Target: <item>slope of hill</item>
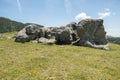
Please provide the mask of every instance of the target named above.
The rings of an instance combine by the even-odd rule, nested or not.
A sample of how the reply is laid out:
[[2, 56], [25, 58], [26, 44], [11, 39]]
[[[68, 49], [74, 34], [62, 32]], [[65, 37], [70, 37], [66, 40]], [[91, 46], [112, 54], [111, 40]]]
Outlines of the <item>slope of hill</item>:
[[[25, 24], [20, 22], [14, 21], [7, 18], [1, 17], [0, 18], [0, 33], [9, 32], [18, 31], [25, 27], [27, 25], [32, 23], [25, 23]], [[42, 25], [38, 25], [37, 23], [38, 26], [43, 27]]]
[[120, 45], [110, 43], [110, 50], [108, 51], [90, 48], [86, 47], [82, 47], [69, 45], [52, 45], [38, 44], [30, 42], [22, 44], [23, 43], [18, 43], [14, 42], [14, 39], [10, 39], [6, 38], [9, 36], [9, 37], [14, 35], [14, 33], [8, 34], [10, 33], [4, 33], [6, 34], [2, 34], [3, 38], [0, 38], [0, 80], [119, 80], [120, 78]]
[[108, 41], [112, 43], [120, 44], [120, 37], [117, 37], [107, 36]]

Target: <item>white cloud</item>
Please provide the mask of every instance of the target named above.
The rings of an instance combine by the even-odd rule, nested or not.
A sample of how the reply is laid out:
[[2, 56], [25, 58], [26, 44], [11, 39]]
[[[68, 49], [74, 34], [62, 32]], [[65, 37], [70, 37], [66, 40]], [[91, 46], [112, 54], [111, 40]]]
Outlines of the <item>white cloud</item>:
[[69, 14], [72, 12], [72, 5], [70, 1], [71, 0], [64, 0], [64, 4], [66, 9], [66, 13]]
[[83, 12], [79, 14], [74, 18], [77, 20], [79, 20], [91, 18], [92, 17], [85, 15], [87, 14]]
[[99, 12], [98, 15], [100, 19], [102, 19], [111, 15], [110, 9], [108, 8], [106, 8], [104, 12]]
[[100, 12], [102, 13], [98, 13], [100, 19], [102, 19], [108, 16], [110, 16], [110, 12]]
[[21, 0], [17, 0], [18, 9], [21, 15], [22, 12], [22, 9], [20, 1]]

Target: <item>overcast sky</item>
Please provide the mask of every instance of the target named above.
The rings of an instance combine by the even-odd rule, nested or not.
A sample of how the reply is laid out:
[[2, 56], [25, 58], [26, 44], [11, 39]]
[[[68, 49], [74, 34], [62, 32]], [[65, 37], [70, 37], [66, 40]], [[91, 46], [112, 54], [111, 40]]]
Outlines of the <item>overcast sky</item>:
[[72, 21], [78, 22], [83, 19], [88, 18], [100, 19], [104, 19], [104, 23], [105, 29], [107, 33], [107, 35], [117, 36], [120, 37], [120, 0], [0, 0], [0, 16], [9, 18], [13, 20], [15, 20], [21, 22], [27, 23], [28, 22], [40, 24], [46, 26], [56, 26], [65, 25], [69, 23], [70, 22], [74, 22]]

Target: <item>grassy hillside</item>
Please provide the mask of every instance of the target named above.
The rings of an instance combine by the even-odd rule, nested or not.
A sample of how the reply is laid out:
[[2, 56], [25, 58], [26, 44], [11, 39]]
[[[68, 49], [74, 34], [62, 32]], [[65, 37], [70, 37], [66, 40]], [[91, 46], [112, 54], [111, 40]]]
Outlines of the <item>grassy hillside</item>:
[[120, 45], [110, 43], [110, 48], [112, 48], [108, 51], [96, 49], [85, 47], [81, 47], [69, 45], [51, 45], [39, 44], [30, 42], [22, 44], [23, 43], [18, 43], [14, 42], [14, 39], [11, 39], [6, 36], [11, 36], [15, 35], [12, 33], [7, 34], [9, 33], [1, 35], [4, 37], [0, 39], [0, 80], [120, 80]]

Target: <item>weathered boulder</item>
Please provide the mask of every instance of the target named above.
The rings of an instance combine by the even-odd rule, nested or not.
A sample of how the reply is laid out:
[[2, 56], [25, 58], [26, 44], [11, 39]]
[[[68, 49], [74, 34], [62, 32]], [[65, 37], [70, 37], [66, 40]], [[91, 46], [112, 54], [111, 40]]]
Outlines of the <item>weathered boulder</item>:
[[45, 29], [44, 28], [40, 28], [38, 36], [40, 38], [41, 37], [45, 37]]
[[18, 33], [15, 40], [17, 42], [25, 42], [36, 39], [38, 37], [39, 31], [40, 28], [37, 26], [33, 24], [31, 25], [29, 25], [24, 28], [20, 31]]
[[51, 44], [55, 44], [56, 40], [54, 39], [49, 39], [42, 37], [38, 39], [38, 43]]
[[52, 30], [55, 28], [47, 27], [43, 27], [45, 28], [40, 28], [39, 37], [39, 38], [42, 37], [49, 39], [54, 38], [55, 37], [55, 33], [57, 33]]
[[44, 28], [45, 32], [45, 38], [50, 39], [52, 38], [52, 33], [51, 29], [47, 27], [48, 28]]
[[36, 26], [38, 25], [33, 24], [31, 25], [29, 25], [25, 27], [26, 31], [26, 33], [29, 37], [30, 40], [34, 40], [35, 39], [38, 37], [40, 31], [40, 27]]
[[20, 30], [16, 36], [15, 42], [22, 42], [22, 43], [30, 41], [29, 37], [26, 33], [26, 29], [24, 27], [21, 31]]
[[110, 48], [104, 46], [107, 45], [108, 41], [107, 43], [106, 34], [106, 33], [104, 29], [103, 20], [101, 19], [87, 19], [83, 20], [78, 23], [77, 32], [78, 35], [80, 39], [78, 43], [76, 44], [82, 46], [87, 46], [96, 48], [100, 48], [108, 50]]
[[60, 29], [56, 34], [55, 37], [57, 45], [58, 44], [71, 44], [72, 41], [72, 37], [71, 33], [72, 33], [70, 29], [68, 27], [64, 27], [64, 29]]
[[71, 31], [71, 35], [74, 42], [75, 41], [79, 38], [77, 34], [77, 23], [76, 22], [72, 22], [68, 24], [67, 23], [66, 27], [69, 27]]
[[69, 27], [74, 30], [77, 30], [77, 23], [75, 22], [71, 22], [65, 26], [68, 27]]

